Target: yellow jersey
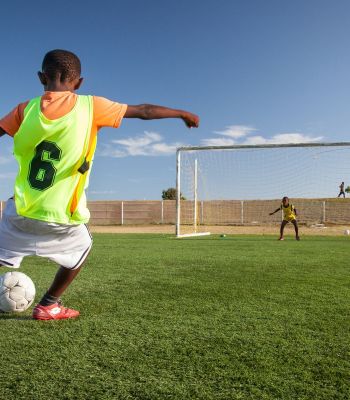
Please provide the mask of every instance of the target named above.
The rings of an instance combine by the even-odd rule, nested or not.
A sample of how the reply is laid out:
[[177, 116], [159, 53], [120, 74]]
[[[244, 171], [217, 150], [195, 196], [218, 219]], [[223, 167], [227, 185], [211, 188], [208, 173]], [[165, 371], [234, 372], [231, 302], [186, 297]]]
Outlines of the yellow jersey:
[[289, 204], [287, 205], [289, 206], [285, 207], [282, 202], [281, 206], [281, 210], [283, 210], [283, 219], [286, 221], [291, 221], [296, 219], [296, 217], [295, 208], [293, 204]]

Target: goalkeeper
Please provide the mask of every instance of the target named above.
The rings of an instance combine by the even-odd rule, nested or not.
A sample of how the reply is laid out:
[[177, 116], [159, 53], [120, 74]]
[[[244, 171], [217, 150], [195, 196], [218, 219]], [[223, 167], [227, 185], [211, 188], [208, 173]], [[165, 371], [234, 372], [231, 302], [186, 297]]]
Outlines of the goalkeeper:
[[283, 197], [281, 206], [274, 211], [268, 215], [272, 215], [281, 210], [283, 210], [283, 220], [280, 227], [280, 235], [279, 240], [284, 240], [284, 229], [286, 225], [290, 222], [294, 225], [295, 233], [296, 240], [300, 241], [298, 230], [298, 224], [296, 219], [297, 215], [297, 211], [295, 208], [293, 204], [289, 203], [289, 198], [285, 196], [286, 197]]

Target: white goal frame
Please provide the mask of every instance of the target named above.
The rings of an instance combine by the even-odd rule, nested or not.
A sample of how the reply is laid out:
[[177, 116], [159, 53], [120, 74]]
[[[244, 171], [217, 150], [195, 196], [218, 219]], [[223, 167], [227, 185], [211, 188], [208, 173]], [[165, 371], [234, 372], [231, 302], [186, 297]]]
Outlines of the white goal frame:
[[198, 223], [197, 218], [197, 201], [198, 203], [197, 193], [198, 177], [197, 160], [195, 160], [194, 173], [194, 213], [193, 222], [194, 232], [187, 234], [181, 234], [181, 153], [193, 151], [223, 150], [252, 149], [261, 149], [282, 148], [305, 147], [350, 147], [350, 142], [329, 142], [331, 143], [323, 142], [312, 143], [301, 143], [279, 144], [249, 145], [216, 146], [197, 146], [179, 147], [176, 151], [176, 231], [175, 233], [177, 238], [210, 235], [210, 232], [197, 232], [197, 227]]

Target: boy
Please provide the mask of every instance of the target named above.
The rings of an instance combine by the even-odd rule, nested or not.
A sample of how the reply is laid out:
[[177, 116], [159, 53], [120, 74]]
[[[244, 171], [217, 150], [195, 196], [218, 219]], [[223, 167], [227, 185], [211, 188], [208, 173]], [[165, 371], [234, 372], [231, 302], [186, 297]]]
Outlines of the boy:
[[281, 206], [278, 208], [273, 212], [269, 213], [269, 215], [272, 215], [281, 210], [283, 210], [283, 216], [284, 214], [283, 220], [281, 224], [280, 231], [280, 235], [279, 240], [284, 240], [283, 233], [284, 235], [284, 229], [286, 225], [290, 222], [294, 225], [296, 240], [300, 240], [298, 233], [298, 226], [296, 218], [297, 214], [297, 210], [295, 208], [292, 204], [289, 204], [289, 198], [287, 197], [283, 197]]
[[345, 186], [344, 182], [341, 182], [340, 186], [339, 187], [340, 191], [337, 197], [339, 198], [342, 194], [343, 198], [345, 198], [345, 194], [344, 187]]
[[80, 59], [74, 54], [65, 50], [54, 50], [47, 53], [43, 59], [42, 71], [37, 73], [45, 91], [44, 95], [20, 104], [11, 112], [0, 120], [0, 137], [6, 133], [14, 138], [14, 155], [19, 165], [19, 170], [15, 183], [14, 197], [8, 200], [0, 226], [0, 266], [18, 268], [26, 255], [36, 255], [48, 258], [56, 262], [59, 268], [51, 285], [33, 311], [33, 319], [46, 320], [73, 318], [78, 316], [80, 312], [62, 306], [60, 297], [79, 272], [92, 247], [92, 239], [86, 226], [90, 215], [86, 206], [85, 189], [87, 185], [96, 144], [98, 130], [103, 127], [111, 127], [118, 128], [123, 118], [157, 119], [166, 118], [181, 118], [188, 128], [199, 127], [199, 117], [189, 112], [148, 104], [132, 106], [113, 102], [104, 98], [93, 96], [83, 96], [75, 94], [82, 83]]

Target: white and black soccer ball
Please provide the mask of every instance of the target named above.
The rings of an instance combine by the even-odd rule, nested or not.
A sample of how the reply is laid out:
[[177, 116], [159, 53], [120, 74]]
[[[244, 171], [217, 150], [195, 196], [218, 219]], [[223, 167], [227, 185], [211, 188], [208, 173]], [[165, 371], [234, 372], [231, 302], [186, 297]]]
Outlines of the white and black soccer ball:
[[32, 280], [28, 276], [23, 273], [14, 271], [15, 272], [7, 272], [0, 276], [0, 312], [20, 312], [24, 311], [30, 307], [34, 300], [36, 291], [35, 286]]

